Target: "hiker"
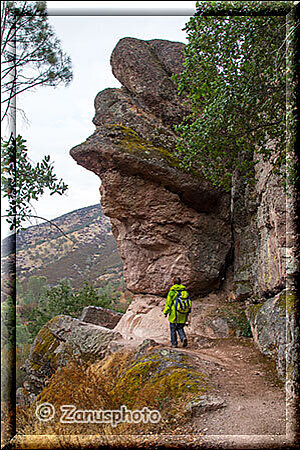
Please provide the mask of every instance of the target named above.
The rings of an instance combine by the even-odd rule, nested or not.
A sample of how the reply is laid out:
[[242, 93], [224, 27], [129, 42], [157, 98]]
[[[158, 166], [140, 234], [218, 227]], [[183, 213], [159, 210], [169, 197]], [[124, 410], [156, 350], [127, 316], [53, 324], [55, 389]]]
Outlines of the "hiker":
[[191, 312], [191, 301], [189, 295], [185, 286], [181, 284], [181, 279], [177, 277], [173, 279], [173, 284], [168, 293], [165, 308], [163, 312], [165, 317], [169, 316], [171, 340], [172, 347], [177, 347], [178, 342], [177, 338], [177, 334], [178, 334], [183, 347], [187, 347], [187, 338], [184, 330], [184, 326], [186, 325], [189, 313]]

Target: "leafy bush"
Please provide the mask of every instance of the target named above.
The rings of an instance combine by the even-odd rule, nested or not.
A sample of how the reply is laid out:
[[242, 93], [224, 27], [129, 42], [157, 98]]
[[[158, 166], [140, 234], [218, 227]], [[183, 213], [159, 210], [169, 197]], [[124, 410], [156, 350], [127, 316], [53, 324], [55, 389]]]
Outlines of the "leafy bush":
[[[295, 38], [297, 26], [287, 22], [286, 13], [296, 7], [295, 2], [237, 1], [197, 1], [197, 12], [186, 25], [188, 43], [184, 51], [185, 59], [183, 72], [172, 77], [178, 84], [178, 93], [188, 99], [191, 111], [181, 124], [175, 128], [180, 136], [177, 148], [177, 156], [186, 169], [198, 168], [202, 170], [203, 176], [215, 185], [230, 191], [232, 183], [232, 176], [238, 173], [243, 182], [254, 183], [254, 166], [262, 159], [270, 162], [273, 172], [293, 180], [296, 176], [294, 158], [289, 156], [286, 133], [288, 103], [292, 98], [291, 94], [287, 97], [287, 85], [290, 93], [295, 88], [292, 74], [295, 67], [287, 67], [288, 58], [291, 58], [291, 44]], [[295, 127], [292, 112], [288, 117], [288, 127]]]
[[[70, 281], [65, 279], [60, 281], [57, 285], [51, 287], [47, 285], [47, 278], [32, 276], [25, 287], [17, 282], [17, 311], [20, 317], [19, 325], [25, 327], [26, 325], [26, 339], [20, 335], [20, 340], [17, 336], [17, 345], [22, 345], [22, 342], [32, 342], [39, 331], [49, 320], [58, 315], [69, 315], [76, 318], [80, 318], [83, 308], [90, 305], [99, 307], [108, 308], [124, 313], [132, 299], [128, 293], [124, 294], [124, 285], [116, 285], [109, 283], [99, 288], [87, 282], [78, 290], [73, 289]], [[11, 335], [10, 340], [14, 335], [11, 327], [6, 327], [6, 333]], [[8, 304], [4, 312], [7, 315], [10, 309]], [[7, 302], [13, 305], [12, 300], [7, 299]]]

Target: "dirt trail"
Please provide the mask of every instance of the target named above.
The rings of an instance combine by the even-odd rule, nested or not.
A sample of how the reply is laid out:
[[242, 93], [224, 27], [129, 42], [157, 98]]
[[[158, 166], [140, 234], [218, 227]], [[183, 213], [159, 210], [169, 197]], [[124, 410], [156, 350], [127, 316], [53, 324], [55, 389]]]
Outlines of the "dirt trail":
[[199, 370], [208, 375], [214, 385], [208, 394], [225, 400], [226, 406], [217, 410], [204, 412], [197, 417], [192, 418], [189, 427], [184, 430], [184, 434], [221, 435], [286, 435], [286, 403], [284, 385], [277, 377], [273, 364], [259, 352], [251, 338], [210, 339], [206, 337], [200, 338], [189, 335], [189, 346], [185, 348], [178, 348], [178, 351], [187, 353], [194, 357]]

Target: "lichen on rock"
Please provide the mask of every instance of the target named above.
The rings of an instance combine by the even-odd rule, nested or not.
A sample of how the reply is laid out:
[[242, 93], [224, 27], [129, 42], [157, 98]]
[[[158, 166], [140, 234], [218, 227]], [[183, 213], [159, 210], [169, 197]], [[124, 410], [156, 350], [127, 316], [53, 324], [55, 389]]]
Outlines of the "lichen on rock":
[[211, 382], [209, 378], [195, 367], [195, 363], [192, 356], [169, 349], [157, 347], [150, 348], [140, 354], [138, 347], [130, 364], [118, 377], [114, 385], [114, 396], [118, 398], [120, 403], [124, 403], [129, 407], [137, 407], [137, 396], [143, 399], [147, 398], [147, 393], [152, 396], [155, 392], [155, 402], [159, 405], [164, 399], [173, 402], [179, 398], [188, 395], [199, 395], [208, 392], [211, 387]]

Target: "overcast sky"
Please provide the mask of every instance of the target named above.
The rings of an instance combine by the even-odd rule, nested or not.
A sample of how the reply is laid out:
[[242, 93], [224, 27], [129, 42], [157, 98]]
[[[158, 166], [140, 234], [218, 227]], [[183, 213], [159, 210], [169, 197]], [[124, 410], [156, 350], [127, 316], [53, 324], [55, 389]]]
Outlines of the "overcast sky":
[[70, 149], [83, 141], [95, 131], [92, 121], [94, 114], [94, 98], [99, 91], [111, 87], [119, 87], [120, 83], [112, 75], [110, 64], [110, 56], [118, 41], [125, 37], [133, 37], [141, 39], [164, 39], [186, 43], [186, 33], [182, 30], [189, 19], [194, 13], [196, 1], [165, 1], [144, 2], [132, 1], [126, 2], [110, 1], [106, 2], [96, 1], [47, 1], [49, 20], [57, 36], [61, 41], [62, 48], [71, 57], [74, 77], [69, 87], [40, 87], [34, 92], [29, 92], [18, 98], [18, 106], [25, 111], [28, 123], [19, 118], [17, 122], [17, 132], [26, 139], [30, 158], [35, 162], [40, 161], [44, 155], [49, 154], [55, 166], [55, 173], [67, 183], [69, 188], [65, 195], [45, 195], [37, 202], [33, 203], [37, 215], [42, 216], [49, 220], [76, 209], [98, 203], [100, 199], [99, 191], [100, 181], [96, 175], [78, 165], [69, 154]]

